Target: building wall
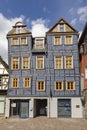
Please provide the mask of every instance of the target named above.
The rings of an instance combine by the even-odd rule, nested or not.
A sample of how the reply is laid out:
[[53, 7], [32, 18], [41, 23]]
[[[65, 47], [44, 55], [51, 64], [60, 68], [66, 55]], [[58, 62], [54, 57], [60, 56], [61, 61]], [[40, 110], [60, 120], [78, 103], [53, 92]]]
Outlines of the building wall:
[[75, 97], [67, 97], [69, 98], [65, 97], [63, 98], [54, 98], [50, 99], [50, 114], [51, 112], [50, 117], [55, 118], [59, 117], [58, 116], [58, 99], [71, 99], [71, 118], [83, 118], [83, 109], [81, 99], [78, 97], [73, 98]]
[[[55, 34], [51, 35], [51, 34], [48, 35], [47, 36], [48, 52], [48, 56], [50, 67], [49, 66], [50, 70], [51, 81], [51, 85], [52, 93], [54, 96], [68, 96], [72, 95], [75, 96], [75, 95], [79, 96], [80, 94], [80, 80], [79, 65], [79, 59], [78, 50], [77, 39], [77, 35], [72, 35], [73, 39], [73, 44], [71, 45], [65, 45], [64, 42], [65, 44], [64, 36], [68, 35], [66, 34], [62, 35], [61, 33], [62, 39], [62, 45], [58, 46], [55, 46], [54, 43], [54, 38]], [[65, 56], [70, 56], [68, 55], [73, 56], [73, 69], [65, 69], [64, 66], [64, 62], [63, 65], [63, 69], [61, 70], [55, 70], [54, 67], [54, 56], [63, 56], [63, 60]], [[63, 82], [68, 81], [75, 81], [75, 87], [76, 87], [75, 91], [66, 91], [64, 88], [64, 91], [59, 92], [55, 92], [54, 89], [54, 81], [58, 81], [56, 80], [65, 81]], [[59, 35], [58, 33], [57, 35]]]
[[81, 55], [80, 56], [80, 72], [82, 75], [84, 81], [83, 82], [83, 89], [86, 88], [87, 88], [87, 79], [85, 77], [85, 68], [87, 67], [87, 63], [86, 58], [87, 60], [87, 54], [86, 53]]

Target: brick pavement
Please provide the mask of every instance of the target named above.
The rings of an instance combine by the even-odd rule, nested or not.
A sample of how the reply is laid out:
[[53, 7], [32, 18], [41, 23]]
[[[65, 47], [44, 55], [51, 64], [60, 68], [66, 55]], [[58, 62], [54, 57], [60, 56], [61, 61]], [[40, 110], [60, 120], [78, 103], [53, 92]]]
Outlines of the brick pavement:
[[83, 119], [73, 119], [63, 118], [59, 118], [49, 119], [45, 117], [40, 117], [29, 119], [12, 118], [7, 119], [0, 117], [0, 130], [87, 130], [87, 120]]

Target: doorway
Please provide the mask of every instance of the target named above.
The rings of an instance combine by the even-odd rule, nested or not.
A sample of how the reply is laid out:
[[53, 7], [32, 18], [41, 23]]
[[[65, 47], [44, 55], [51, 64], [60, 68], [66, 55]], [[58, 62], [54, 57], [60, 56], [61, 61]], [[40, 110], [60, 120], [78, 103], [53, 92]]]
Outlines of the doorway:
[[36, 114], [34, 115], [39, 116], [47, 116], [47, 99], [35, 99], [35, 110], [36, 108], [35, 112]]
[[19, 100], [11, 100], [10, 107], [10, 116], [19, 116]]

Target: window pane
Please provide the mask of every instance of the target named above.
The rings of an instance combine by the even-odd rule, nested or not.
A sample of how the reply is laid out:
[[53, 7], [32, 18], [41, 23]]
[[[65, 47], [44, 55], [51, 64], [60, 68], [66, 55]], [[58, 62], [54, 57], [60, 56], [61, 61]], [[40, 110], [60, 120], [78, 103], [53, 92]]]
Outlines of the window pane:
[[66, 44], [72, 44], [72, 37], [70, 36], [66, 36]]
[[18, 58], [14, 57], [13, 59], [12, 57], [12, 69], [16, 69], [14, 70], [19, 69], [19, 62]]
[[25, 88], [29, 88], [30, 86], [30, 79], [29, 78], [25, 78], [24, 81], [24, 86]]
[[36, 39], [35, 41], [35, 45], [36, 49], [43, 49], [44, 47], [44, 39]]
[[23, 45], [27, 44], [27, 42], [26, 37], [22, 37], [21, 40], [21, 45]]
[[54, 64], [55, 65], [55, 69], [62, 69], [62, 57], [55, 57]]
[[55, 37], [54, 41], [54, 45], [61, 45], [61, 37]]
[[37, 64], [36, 62], [36, 68], [39, 69], [44, 69], [44, 57], [43, 56], [41, 57], [37, 57], [36, 60]]
[[68, 90], [74, 90], [75, 89], [74, 82], [72, 81], [67, 81], [66, 88]]
[[60, 32], [63, 32], [64, 30], [64, 24], [60, 24]]
[[22, 64], [22, 69], [29, 69], [30, 67], [30, 58], [28, 57], [23, 57], [22, 61], [23, 59], [22, 63], [23, 65]]
[[62, 90], [63, 88], [62, 89], [63, 85], [62, 87], [62, 83], [63, 82], [59, 81], [57, 82], [56, 82], [55, 86], [55, 90]]
[[12, 45], [19, 45], [19, 43], [18, 38], [13, 38], [12, 41]]
[[72, 56], [66, 56], [66, 69], [72, 69], [73, 67], [73, 65]]
[[45, 86], [44, 81], [38, 81], [37, 84], [37, 91], [45, 91]]
[[13, 83], [13, 88], [17, 88], [18, 86], [18, 79], [17, 78], [13, 78], [13, 79], [12, 83], [13, 81], [12, 85]]

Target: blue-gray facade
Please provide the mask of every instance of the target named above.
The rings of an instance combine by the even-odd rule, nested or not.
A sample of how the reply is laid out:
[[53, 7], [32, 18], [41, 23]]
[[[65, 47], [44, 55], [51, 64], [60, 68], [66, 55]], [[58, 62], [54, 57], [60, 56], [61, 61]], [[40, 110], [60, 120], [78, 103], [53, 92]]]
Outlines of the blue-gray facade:
[[[54, 32], [48, 31], [46, 34], [45, 41], [44, 39], [45, 48], [41, 50], [35, 49], [35, 38], [32, 38], [32, 36], [31, 32], [27, 31], [26, 33], [14, 34], [14, 30], [12, 30], [7, 34], [8, 42], [8, 49], [9, 75], [10, 73], [9, 80], [9, 87], [7, 96], [10, 97], [10, 100], [14, 98], [14, 100], [21, 97], [25, 97], [27, 100], [27, 97], [34, 98], [39, 98], [37, 97], [44, 98], [52, 98], [75, 97], [80, 97], [80, 81], [79, 64], [78, 45], [78, 33], [76, 30], [67, 33], [65, 32]], [[12, 39], [13, 37], [17, 37], [19, 38], [22, 36], [26, 36], [27, 38], [27, 45], [19, 45], [12, 45]], [[63, 68], [61, 69], [54, 69], [54, 56], [62, 56], [63, 58]], [[40, 69], [36, 69], [36, 56], [44, 56], [44, 69], [38, 70]], [[65, 61], [65, 56], [72, 56], [73, 58], [73, 68], [71, 69], [65, 69], [65, 64], [64, 59]], [[22, 57], [26, 57], [29, 56], [30, 58], [30, 69], [25, 69], [27, 70], [22, 69]], [[11, 68], [12, 64], [11, 61], [12, 57], [18, 57], [19, 59], [19, 69], [17, 70], [12, 70]], [[39, 81], [44, 81], [45, 83], [45, 91], [37, 91], [36, 86], [36, 82]], [[63, 83], [63, 90], [61, 91], [56, 91], [54, 88], [54, 82], [56, 81], [62, 81]], [[31, 78], [31, 84], [29, 89], [24, 88], [23, 85], [23, 80], [26, 76], [27, 77]], [[74, 81], [75, 83], [75, 90], [66, 90], [66, 82], [68, 81]], [[57, 46], [54, 45], [54, 37], [57, 36], [61, 36], [61, 38], [62, 44]], [[12, 85], [12, 78], [16, 78], [15, 77], [19, 79], [18, 86], [18, 88], [13, 88]], [[72, 36], [72, 44], [68, 45], [65, 44], [65, 36], [67, 36], [70, 35]], [[69, 24], [69, 27], [73, 30], [73, 29]], [[62, 19], [61, 18], [62, 21], [67, 22]]]

